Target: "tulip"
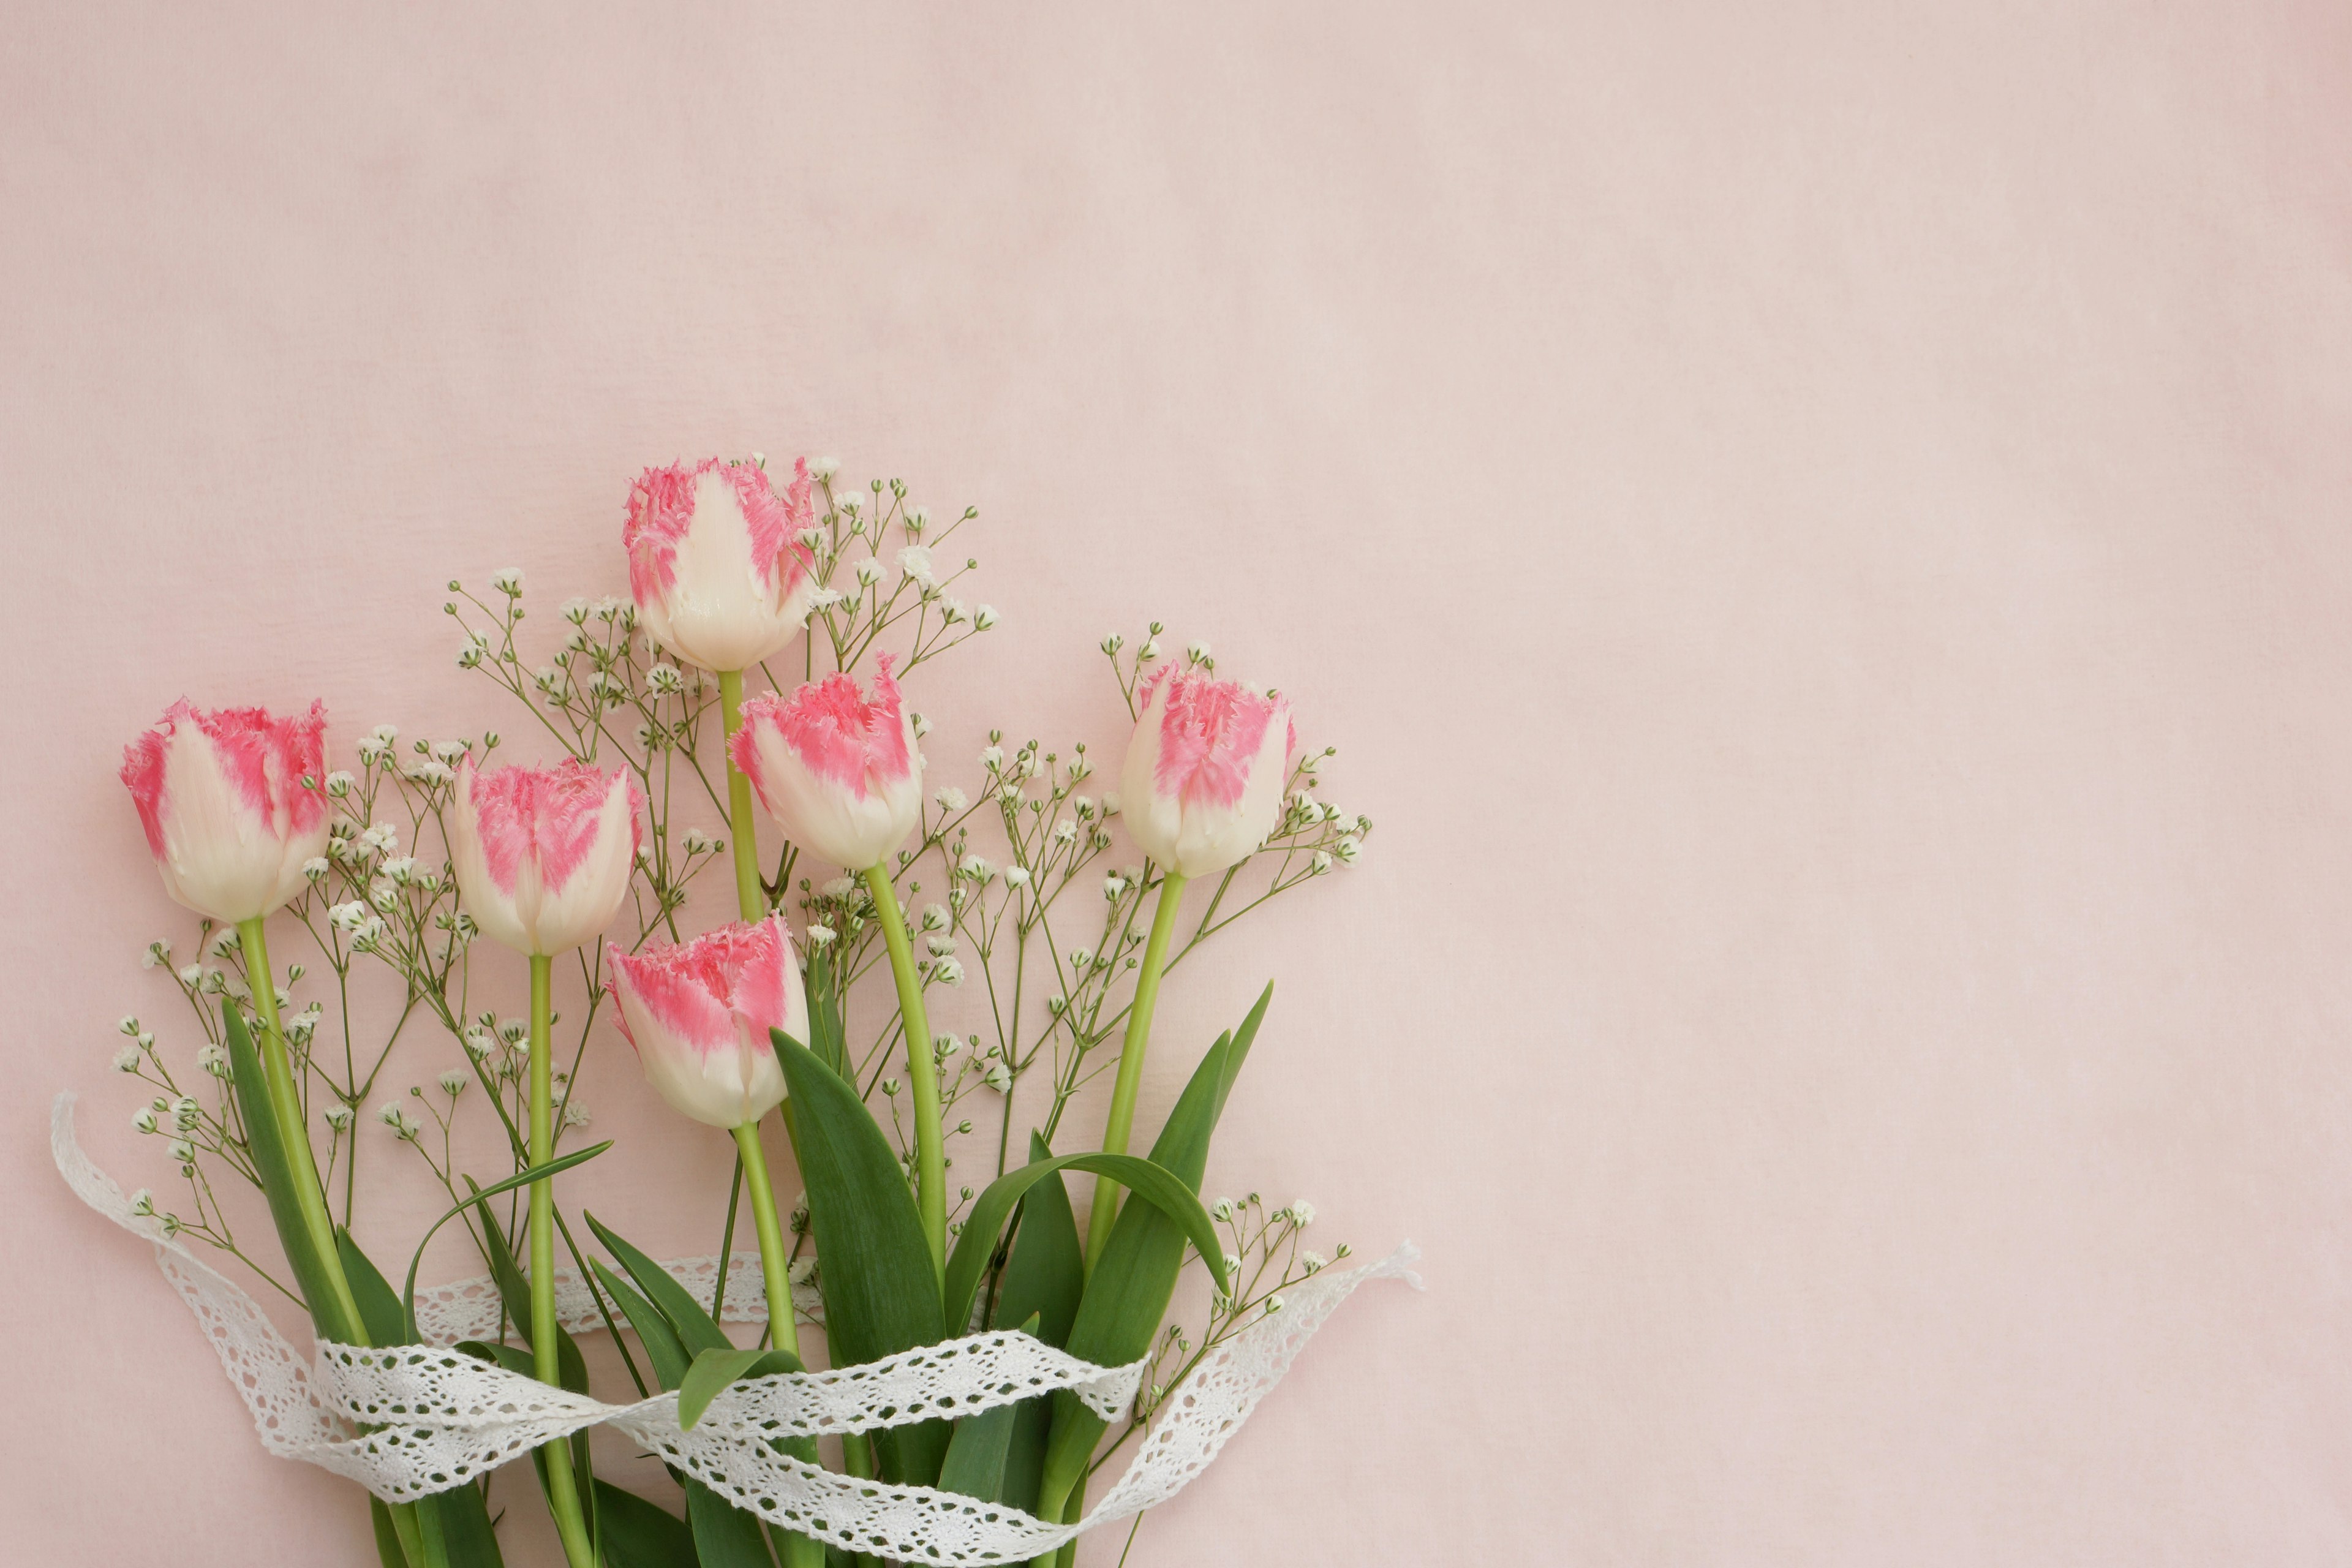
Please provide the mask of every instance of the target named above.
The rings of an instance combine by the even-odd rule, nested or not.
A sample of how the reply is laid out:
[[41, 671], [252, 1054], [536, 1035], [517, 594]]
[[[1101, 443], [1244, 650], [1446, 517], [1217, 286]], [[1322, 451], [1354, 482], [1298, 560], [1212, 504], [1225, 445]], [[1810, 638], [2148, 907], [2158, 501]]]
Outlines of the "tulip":
[[[551, 955], [582, 944], [612, 921], [627, 893], [642, 830], [643, 804], [636, 784], [624, 768], [606, 774], [572, 757], [548, 768], [509, 767], [479, 773], [469, 755], [461, 762], [446, 826], [451, 861], [466, 912], [492, 938], [530, 956], [529, 1160], [535, 1168], [553, 1159]], [[534, 1373], [544, 1383], [560, 1383], [553, 1252], [554, 1225], [551, 1176], [530, 1183], [530, 1288]], [[593, 1568], [594, 1552], [566, 1439], [541, 1447], [551, 1510], [571, 1568]]]
[[802, 686], [788, 699], [764, 695], [744, 703], [741, 727], [730, 743], [730, 755], [787, 836], [803, 847], [849, 871], [880, 866], [919, 822], [921, 806], [920, 764], [912, 723], [890, 673], [892, 659], [887, 653], [879, 658], [873, 700], [866, 699], [853, 678], [843, 672]]
[[1188, 879], [1221, 872], [1249, 856], [1279, 821], [1296, 737], [1288, 703], [1233, 680], [1215, 680], [1202, 667], [1164, 668], [1149, 676], [1139, 691], [1141, 709], [1122, 771], [1121, 805], [1129, 836], [1156, 863]]
[[782, 650], [803, 629], [817, 584], [811, 551], [795, 537], [812, 520], [810, 484], [805, 460], [797, 460], [783, 494], [776, 493], [765, 470], [754, 464], [707, 460], [648, 469], [632, 485], [623, 538], [629, 560], [632, 593], [646, 626], [656, 642], [691, 662], [715, 671], [740, 671]]
[[504, 944], [536, 957], [562, 952], [587, 942], [613, 919], [625, 897], [643, 829], [641, 795], [625, 769], [605, 773], [570, 757], [550, 768], [507, 767], [482, 773], [468, 756], [459, 766], [449, 824], [450, 857], [467, 912], [484, 931]]
[[261, 708], [196, 710], [183, 699], [126, 748], [120, 777], [129, 786], [168, 895], [182, 905], [225, 924], [239, 925], [277, 910], [304, 888], [303, 864], [325, 851], [329, 835], [327, 803], [318, 783], [323, 775], [324, 704], [314, 701], [305, 715], [278, 720]]
[[[1121, 808], [1129, 836], [1164, 871], [1127, 1023], [1102, 1147], [1110, 1153], [1127, 1152], [1160, 985], [1171, 943], [1184, 885], [1192, 877], [1222, 873], [1251, 855], [1279, 821], [1296, 733], [1287, 702], [1234, 680], [1217, 680], [1202, 663], [1158, 668], [1139, 689], [1141, 709], [1122, 769]], [[1121, 1188], [1105, 1177], [1096, 1184], [1084, 1262], [1089, 1272], [1108, 1239]]]
[[922, 809], [920, 763], [911, 716], [906, 711], [887, 654], [878, 658], [874, 697], [869, 701], [846, 672], [801, 686], [788, 700], [769, 695], [746, 703], [729, 751], [736, 767], [790, 838], [825, 859], [861, 875], [873, 897], [890, 958], [906, 1038], [916, 1133], [918, 1204], [938, 1276], [945, 1278], [945, 1166], [937, 1070], [921, 993], [923, 987], [886, 859], [917, 825]]
[[[789, 1260], [757, 1123], [785, 1099], [786, 1084], [769, 1032], [776, 1028], [803, 1044], [808, 1040], [808, 1011], [789, 930], [779, 916], [718, 928], [689, 942], [630, 953], [608, 942], [611, 991], [618, 1005], [623, 1033], [635, 1049], [647, 1079], [671, 1107], [694, 1121], [731, 1131], [738, 1148], [760, 1241], [772, 1343], [796, 1355], [799, 1350], [789, 1281]], [[823, 1560], [800, 1536], [797, 1560], [814, 1563]]]
[[780, 916], [721, 927], [682, 945], [648, 947], [634, 955], [608, 943], [611, 991], [618, 1005], [623, 1033], [634, 1047], [648, 1082], [672, 1108], [692, 1120], [729, 1131], [758, 1121], [785, 1098], [785, 1081], [768, 1032], [772, 1027], [804, 1044], [809, 1037], [807, 1006], [790, 935]]

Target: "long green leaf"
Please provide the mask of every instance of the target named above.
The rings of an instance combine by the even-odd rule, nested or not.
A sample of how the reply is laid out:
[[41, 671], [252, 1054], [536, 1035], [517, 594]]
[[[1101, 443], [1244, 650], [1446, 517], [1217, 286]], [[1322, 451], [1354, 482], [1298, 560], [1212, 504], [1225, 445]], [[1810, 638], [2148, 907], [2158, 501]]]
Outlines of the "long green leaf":
[[[778, 1030], [771, 1034], [788, 1082], [795, 1152], [806, 1184], [825, 1300], [827, 1331], [836, 1366], [863, 1364], [948, 1338], [929, 1250], [902, 1166], [856, 1091], [805, 1047]], [[876, 1434], [877, 1454], [887, 1479], [922, 1486], [935, 1482], [950, 1434], [944, 1422], [927, 1422]]]
[[[1010, 1444], [1021, 1404], [1009, 1404], [986, 1410], [959, 1422], [941, 1467], [939, 1489], [987, 1500], [998, 1500], [1002, 1491]], [[1021, 1331], [1034, 1335], [1040, 1323], [1037, 1314], [1033, 1312], [1021, 1326]]]
[[1136, 1156], [1081, 1152], [1038, 1161], [1006, 1174], [992, 1184], [973, 1205], [946, 1271], [946, 1321], [953, 1325], [968, 1322], [976, 1293], [1002, 1229], [1016, 1205], [1037, 1182], [1075, 1168], [1112, 1179], [1174, 1219], [1207, 1263], [1220, 1290], [1229, 1290], [1222, 1247], [1211, 1218], [1200, 1204], [1196, 1190], [1162, 1167]]
[[[480, 1489], [470, 1483], [419, 1500], [416, 1505], [420, 1526], [440, 1541], [448, 1568], [499, 1568], [502, 1558]], [[404, 1319], [400, 1298], [346, 1229], [338, 1226], [337, 1241], [343, 1269], [358, 1305], [372, 1345], [400, 1344]]]
[[679, 1385], [690, 1362], [673, 1328], [666, 1318], [635, 1289], [599, 1261], [592, 1260], [591, 1266], [608, 1294], [614, 1298], [647, 1352], [658, 1385], [668, 1390]]
[[719, 1392], [736, 1381], [803, 1371], [799, 1359], [786, 1351], [754, 1349], [707, 1350], [697, 1355], [679, 1385], [678, 1418], [681, 1430], [692, 1430]]
[[583, 1216], [596, 1237], [624, 1267], [644, 1295], [662, 1311], [689, 1356], [709, 1350], [732, 1350], [734, 1346], [706, 1310], [653, 1259], [583, 1211]]
[[373, 1536], [383, 1568], [410, 1568], [405, 1552], [401, 1544], [387, 1504], [370, 1494], [370, 1511]]
[[[1065, 1344], [1080, 1300], [1084, 1280], [1081, 1243], [1066, 1187], [1058, 1172], [1033, 1187], [1023, 1200], [1012, 1251], [1004, 1270], [993, 1317], [996, 1323], [1033, 1318], [1038, 1325], [1030, 1331], [1047, 1344]], [[1034, 1512], [1050, 1424], [1051, 1398], [1042, 1396], [1020, 1402], [1009, 1436], [998, 1500]], [[1053, 1157], [1043, 1138], [1033, 1130], [1030, 1139], [1031, 1163]]]
[[[1125, 1204], [1091, 1271], [1066, 1347], [1075, 1356], [1104, 1365], [1121, 1365], [1143, 1356], [1154, 1340], [1181, 1272], [1187, 1237], [1176, 1222], [1152, 1205]], [[1219, 1039], [1196, 1068], [1153, 1146], [1150, 1159], [1198, 1192], [1215, 1127], [1270, 1002], [1270, 984], [1236, 1031]], [[1107, 1424], [1066, 1390], [1054, 1395], [1053, 1426], [1041, 1486], [1041, 1503], [1059, 1503], [1080, 1475]]]
[[774, 1568], [758, 1516], [733, 1507], [706, 1486], [690, 1482], [686, 1489], [688, 1517], [700, 1568]]
[[692, 1568], [697, 1562], [693, 1535], [687, 1522], [652, 1501], [600, 1479], [594, 1489], [607, 1568]]
[[412, 1258], [403, 1294], [404, 1342], [415, 1342], [417, 1336], [415, 1314], [415, 1298], [416, 1277], [426, 1245], [438, 1229], [478, 1202], [566, 1171], [594, 1158], [613, 1147], [609, 1140], [508, 1177], [475, 1191], [474, 1195], [447, 1210], [426, 1229]]
[[231, 1085], [236, 1098], [247, 1142], [284, 1253], [320, 1338], [349, 1343], [365, 1338], [363, 1324], [343, 1324], [327, 1264], [320, 1256], [300, 1208], [295, 1174], [254, 1041], [235, 1002], [223, 1002]]

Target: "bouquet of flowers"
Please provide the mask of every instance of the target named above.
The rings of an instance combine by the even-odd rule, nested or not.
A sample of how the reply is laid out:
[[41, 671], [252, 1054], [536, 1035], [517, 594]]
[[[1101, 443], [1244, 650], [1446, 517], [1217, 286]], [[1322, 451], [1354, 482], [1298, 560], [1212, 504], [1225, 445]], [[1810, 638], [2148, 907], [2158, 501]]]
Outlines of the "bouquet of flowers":
[[[322, 704], [293, 716], [176, 704], [126, 749], [122, 773], [169, 896], [200, 918], [190, 955], [148, 947], [194, 1017], [192, 1058], [130, 1016], [116, 1066], [149, 1091], [132, 1120], [163, 1142], [185, 1195], [125, 1194], [79, 1154], [65, 1095], [53, 1124], [59, 1165], [87, 1201], [150, 1240], [247, 1398], [266, 1445], [366, 1485], [386, 1568], [499, 1563], [499, 1466], [527, 1455], [569, 1565], [1071, 1563], [1080, 1531], [1141, 1512], [1195, 1476], [1349, 1290], [1410, 1260], [1343, 1270], [1305, 1243], [1312, 1205], [1199, 1196], [1213, 1130], [1269, 1015], [1272, 987], [1211, 1047], [1147, 1149], [1134, 1120], [1159, 992], [1189, 953], [1249, 912], [1356, 860], [1372, 825], [1320, 798], [1328, 749], [1303, 752], [1279, 691], [1221, 676], [1204, 644], [1168, 656], [1160, 628], [1100, 644], [1135, 724], [1113, 788], [1099, 788], [1086, 744], [1051, 751], [992, 731], [971, 787], [926, 787], [925, 721], [901, 683], [998, 624], [954, 592], [978, 563], [948, 557], [972, 509], [940, 526], [896, 480], [850, 487], [828, 460], [774, 472], [761, 457], [649, 469], [630, 487], [623, 532], [632, 597], [567, 601], [534, 657], [520, 572], [448, 589], [460, 665], [522, 704], [542, 763], [492, 766], [502, 737], [406, 742], [388, 724], [360, 737], [352, 767], [330, 766]], [[733, 1141], [736, 1171], [717, 1257], [662, 1262], [562, 1198], [565, 1172], [611, 1154], [573, 1091], [608, 1017], [667, 1105]], [[393, 1252], [352, 1234], [360, 1169], [390, 1143], [419, 1161], [449, 1200], [436, 1226]], [[586, 1434], [604, 1424], [658, 1458], [683, 1488], [684, 1515], [594, 1473]], [[304, 1357], [193, 1243], [223, 1252], [308, 1311], [318, 1346]], [[480, 1253], [482, 1278], [419, 1288], [425, 1243], [455, 1223]], [[504, 1135], [495, 1168], [466, 1171], [451, 1128], [476, 1103]], [[590, 1390], [582, 1340], [609, 1335], [635, 1397], [609, 1404]], [[723, 865], [740, 920], [691, 931], [688, 889]], [[528, 971], [527, 1017], [480, 1007], [477, 977]], [[266, 1197], [279, 1257], [236, 1228], [240, 1183]], [[1203, 1321], [1165, 1321], [1189, 1267], [1213, 1283]], [[1105, 1125], [1075, 1126], [1073, 1096], [1116, 1067]], [[761, 1130], [773, 1113], [802, 1183], [785, 1204]], [[930, 1005], [956, 989], [983, 1030], [936, 1031]], [[1089, 1480], [1131, 1448], [1091, 1513]], [[1084, 1214], [1065, 1187], [1070, 1172], [1095, 1178]], [[745, 1205], [757, 1247], [735, 1251]]]

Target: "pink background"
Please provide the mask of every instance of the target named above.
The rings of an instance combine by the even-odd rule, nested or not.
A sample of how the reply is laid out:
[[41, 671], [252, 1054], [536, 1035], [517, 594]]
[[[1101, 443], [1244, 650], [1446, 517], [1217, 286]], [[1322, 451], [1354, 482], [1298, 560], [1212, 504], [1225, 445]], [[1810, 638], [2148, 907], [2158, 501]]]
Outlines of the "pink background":
[[[1339, 744], [1332, 796], [1380, 823], [1363, 866], [1277, 910], [1171, 984], [1153, 1104], [1271, 972], [1279, 1009], [1220, 1141], [1211, 1186], [1316, 1199], [1326, 1241], [1424, 1243], [1431, 1294], [1375, 1290], [1347, 1310], [1204, 1481], [1144, 1527], [1137, 1563], [2318, 1563], [2352, 1558], [2352, 737], [2342, 710], [2352, 658], [2352, 207], [2346, 195], [2352, 22], [2328, 5], [1137, 7], [779, 8], [18, 5], [0, 45], [0, 460], [16, 612], [3, 835], [8, 1414], [0, 1420], [0, 1549], [12, 1562], [372, 1562], [355, 1489], [264, 1456], [198, 1335], [135, 1243], [75, 1206], [47, 1165], [48, 1096], [79, 1089], [90, 1146], [129, 1184], [169, 1176], [106, 1062], [126, 1009], [187, 1034], [137, 949], [174, 932], [113, 770], [121, 742], [173, 699], [331, 701], [338, 746], [385, 718], [420, 734], [519, 720], [452, 667], [440, 582], [520, 563], [541, 603], [623, 585], [615, 539], [625, 481], [642, 464], [710, 451], [824, 452], [984, 516], [971, 540], [1004, 628], [921, 690], [937, 781], [971, 784], [982, 729], [1118, 743], [1094, 639], [1152, 615], [1297, 697], [1310, 741]], [[625, 1055], [595, 1054], [582, 1095], [624, 1149], [575, 1190], [658, 1246], [709, 1249], [725, 1151], [653, 1107]], [[361, 1229], [403, 1256], [429, 1194], [387, 1186]], [[515, 1528], [510, 1562], [552, 1561], [536, 1521]]]

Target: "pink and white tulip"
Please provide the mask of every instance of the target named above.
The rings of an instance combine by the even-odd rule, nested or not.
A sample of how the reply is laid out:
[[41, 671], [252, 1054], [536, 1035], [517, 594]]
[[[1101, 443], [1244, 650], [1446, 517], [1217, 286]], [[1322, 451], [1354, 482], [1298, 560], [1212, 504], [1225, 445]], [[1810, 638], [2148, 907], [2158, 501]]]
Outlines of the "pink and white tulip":
[[758, 465], [709, 459], [648, 469], [632, 485], [624, 532], [634, 598], [645, 626], [656, 642], [688, 661], [715, 671], [745, 669], [782, 650], [803, 628], [818, 584], [810, 551], [795, 536], [811, 522], [811, 492], [805, 460], [799, 459], [782, 496]]
[[478, 773], [469, 756], [460, 763], [448, 820], [451, 859], [465, 910], [485, 932], [507, 946], [531, 955], [554, 955], [589, 941], [614, 917], [627, 892], [642, 833], [642, 798], [625, 768], [606, 773], [572, 758], [547, 768], [510, 767]]
[[322, 791], [324, 708], [315, 700], [304, 715], [278, 720], [259, 707], [198, 710], [183, 699], [126, 748], [120, 775], [132, 796], [166, 889], [174, 901], [222, 923], [234, 924], [274, 911], [303, 888], [303, 863], [324, 853], [329, 837], [328, 805]]
[[890, 672], [892, 658], [881, 655], [870, 700], [845, 672], [802, 686], [788, 698], [767, 695], [744, 703], [741, 726], [730, 742], [730, 756], [789, 838], [814, 854], [847, 870], [861, 871], [882, 863], [917, 825], [921, 810], [921, 767], [912, 721]]
[[1150, 675], [1139, 690], [1141, 707], [1122, 773], [1121, 808], [1129, 837], [1161, 868], [1190, 879], [1220, 872], [1251, 855], [1279, 822], [1296, 732], [1288, 703], [1233, 680], [1217, 680], [1202, 666], [1169, 667]]
[[757, 922], [730, 924], [677, 946], [649, 946], [634, 956], [609, 943], [610, 989], [618, 1004], [622, 1031], [634, 1047], [648, 1082], [672, 1108], [698, 1122], [730, 1130], [755, 1123], [786, 1097], [786, 1084], [768, 1032], [774, 1027], [805, 1045], [808, 1035], [807, 1008], [793, 947], [782, 919], [772, 916]]

